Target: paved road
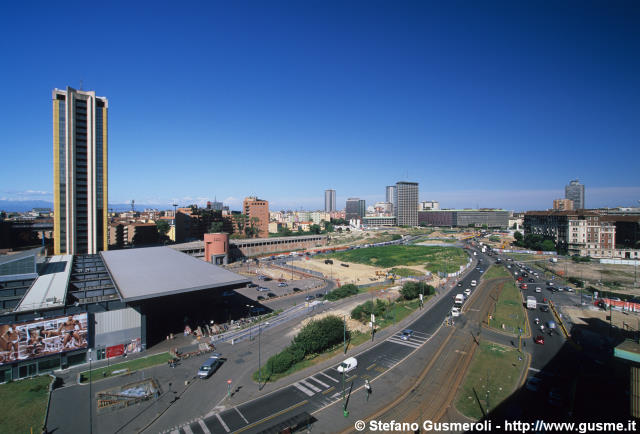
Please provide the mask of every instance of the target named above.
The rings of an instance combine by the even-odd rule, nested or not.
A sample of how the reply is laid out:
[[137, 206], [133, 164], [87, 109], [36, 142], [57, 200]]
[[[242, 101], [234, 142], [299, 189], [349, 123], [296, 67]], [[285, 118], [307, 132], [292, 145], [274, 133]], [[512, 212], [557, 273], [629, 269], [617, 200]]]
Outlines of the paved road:
[[[332, 366], [273, 392], [259, 398], [234, 407], [227, 408], [170, 431], [174, 433], [224, 433], [242, 430], [244, 432], [259, 432], [280, 421], [303, 412], [310, 414], [341, 400], [343, 381], [342, 375]], [[453, 306], [453, 295], [460, 290], [456, 286], [438, 300], [427, 312], [407, 326], [415, 332], [409, 340], [402, 340], [399, 331], [375, 346], [356, 355], [358, 362], [357, 368], [345, 375], [344, 384], [351, 391], [363, 386], [365, 379], [373, 379], [390, 370], [403, 360], [427, 343], [441, 325]], [[469, 286], [471, 280], [480, 280], [481, 274], [473, 269], [463, 280], [463, 287]]]

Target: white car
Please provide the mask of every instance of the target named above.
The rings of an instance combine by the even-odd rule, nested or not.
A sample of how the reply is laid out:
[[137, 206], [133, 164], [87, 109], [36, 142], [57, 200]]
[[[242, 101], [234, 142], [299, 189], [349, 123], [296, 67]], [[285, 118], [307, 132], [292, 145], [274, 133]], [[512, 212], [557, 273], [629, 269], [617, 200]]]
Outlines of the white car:
[[470, 284], [472, 287], [475, 287], [477, 283], [476, 280], [472, 280]]
[[536, 287], [535, 290], [536, 293], [540, 293], [541, 292], [541, 288], [540, 287]]
[[350, 357], [342, 362], [336, 369], [337, 371], [341, 373], [345, 373], [354, 370], [357, 366], [357, 359], [353, 357]]
[[466, 295], [467, 297], [470, 296], [471, 292], [471, 289], [468, 288], [464, 290], [465, 297]]
[[451, 316], [454, 317], [458, 317], [460, 314], [460, 309], [457, 307], [452, 307], [451, 312]]

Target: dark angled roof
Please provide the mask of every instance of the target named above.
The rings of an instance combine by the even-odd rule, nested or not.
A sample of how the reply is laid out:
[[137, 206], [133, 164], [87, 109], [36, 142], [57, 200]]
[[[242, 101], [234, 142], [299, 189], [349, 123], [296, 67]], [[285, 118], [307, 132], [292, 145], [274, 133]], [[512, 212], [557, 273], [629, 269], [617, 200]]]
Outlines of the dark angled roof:
[[240, 275], [167, 247], [142, 248], [108, 251], [100, 253], [107, 268], [120, 294], [123, 301], [127, 302], [207, 289], [248, 283], [250, 280]]

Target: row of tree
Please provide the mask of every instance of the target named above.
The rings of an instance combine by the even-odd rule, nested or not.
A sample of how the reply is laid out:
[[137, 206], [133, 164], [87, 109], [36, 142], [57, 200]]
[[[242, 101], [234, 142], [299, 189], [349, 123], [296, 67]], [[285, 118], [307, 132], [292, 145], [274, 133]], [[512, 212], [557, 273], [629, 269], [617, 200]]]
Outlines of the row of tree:
[[514, 245], [522, 247], [532, 250], [543, 251], [556, 251], [556, 245], [554, 241], [541, 235], [535, 234], [528, 234], [524, 236], [518, 230], [514, 234], [515, 241]]

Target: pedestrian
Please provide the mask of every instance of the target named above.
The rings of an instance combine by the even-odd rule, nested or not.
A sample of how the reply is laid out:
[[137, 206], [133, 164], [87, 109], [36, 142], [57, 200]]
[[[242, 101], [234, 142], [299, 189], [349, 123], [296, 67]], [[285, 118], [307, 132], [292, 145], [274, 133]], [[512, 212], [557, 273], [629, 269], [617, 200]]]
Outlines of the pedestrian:
[[371, 387], [368, 379], [365, 379], [365, 383], [366, 397], [367, 402], [368, 400], [370, 395], [372, 391], [371, 392]]

